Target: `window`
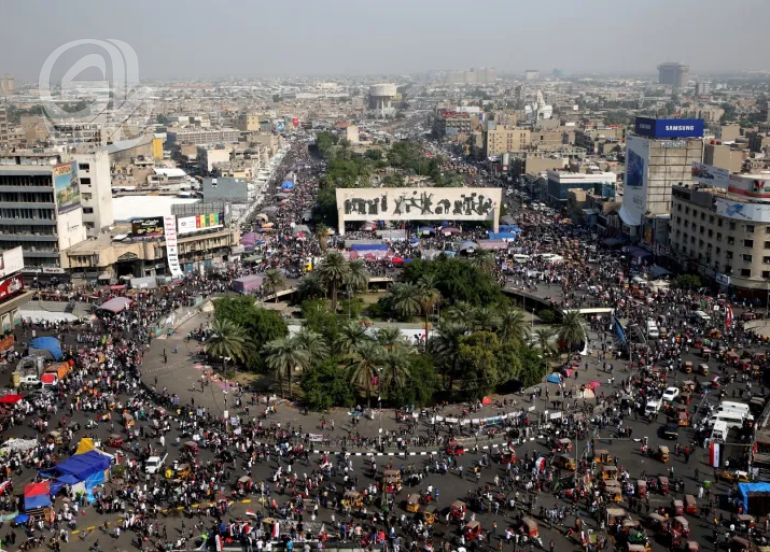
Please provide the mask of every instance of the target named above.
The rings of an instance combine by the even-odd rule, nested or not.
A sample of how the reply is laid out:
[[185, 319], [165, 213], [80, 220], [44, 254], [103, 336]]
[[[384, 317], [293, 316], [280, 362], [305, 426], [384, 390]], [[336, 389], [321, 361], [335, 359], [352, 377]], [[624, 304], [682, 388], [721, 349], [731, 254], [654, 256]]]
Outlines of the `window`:
[[703, 234], [705, 230], [705, 227], [701, 225], [700, 228], [700, 234]]
[[703, 212], [700, 213], [701, 219], [702, 221], [705, 220], [705, 213]]
[[730, 245], [734, 245], [735, 241], [733, 237], [728, 237], [727, 240], [727, 244]]
[[723, 222], [722, 219], [718, 219], [717, 224], [718, 227], [722, 227], [723, 226]]
[[746, 262], [752, 262], [753, 256], [749, 254], [743, 254], [742, 257], [743, 261]]
[[86, 185], [91, 185], [91, 178], [89, 177], [81, 177], [80, 180], [81, 184]]
[[718, 247], [717, 246], [715, 250], [717, 255], [718, 255], [721, 253], [721, 249], [722, 248]]
[[721, 241], [722, 239], [722, 234], [718, 232], [716, 235], [716, 237], [717, 241]]
[[731, 275], [732, 273], [732, 268], [730, 265], [726, 265], [724, 270], [724, 274], [727, 275]]
[[689, 207], [685, 207], [685, 214], [689, 214], [690, 213], [690, 209]]
[[83, 193], [82, 195], [82, 199], [85, 201], [89, 201], [92, 199], [93, 195], [94, 194], [88, 193]]
[[745, 246], [743, 247], [752, 248], [754, 244], [752, 240], [745, 239], [743, 245]]
[[764, 256], [763, 259], [763, 263], [766, 264], [770, 264], [770, 256]]
[[740, 273], [742, 277], [751, 277], [751, 270], [749, 269], [741, 269], [741, 271]]
[[709, 223], [712, 224], [714, 223], [714, 216], [712, 215], [710, 216], [709, 217]]
[[726, 253], [726, 257], [727, 259], [731, 259], [733, 258], [733, 254], [732, 251], [727, 251]]
[[88, 163], [79, 163], [78, 165], [78, 169], [81, 171], [90, 171], [90, 164]]
[[745, 231], [749, 233], [754, 233], [755, 231], [755, 226], [753, 225], [745, 225]]
[[729, 225], [729, 230], [735, 230], [736, 228], [736, 224], [734, 222], [730, 222]]
[[84, 207], [83, 209], [83, 213], [86, 214], [93, 214], [93, 210], [94, 211], [92, 207]]
[[769, 279], [770, 277], [770, 271], [762, 271], [762, 278], [767, 279]]

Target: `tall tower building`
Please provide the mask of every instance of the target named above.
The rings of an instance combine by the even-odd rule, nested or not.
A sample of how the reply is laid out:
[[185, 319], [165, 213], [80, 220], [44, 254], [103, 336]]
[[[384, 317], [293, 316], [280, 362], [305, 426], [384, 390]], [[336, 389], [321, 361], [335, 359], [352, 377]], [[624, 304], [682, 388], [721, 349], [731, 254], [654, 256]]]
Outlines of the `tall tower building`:
[[10, 74], [2, 74], [0, 77], [0, 97], [5, 96], [5, 97], [14, 95], [14, 76]]
[[672, 86], [675, 89], [680, 89], [686, 87], [688, 80], [689, 66], [679, 63], [667, 62], [658, 66], [659, 76], [659, 83]]

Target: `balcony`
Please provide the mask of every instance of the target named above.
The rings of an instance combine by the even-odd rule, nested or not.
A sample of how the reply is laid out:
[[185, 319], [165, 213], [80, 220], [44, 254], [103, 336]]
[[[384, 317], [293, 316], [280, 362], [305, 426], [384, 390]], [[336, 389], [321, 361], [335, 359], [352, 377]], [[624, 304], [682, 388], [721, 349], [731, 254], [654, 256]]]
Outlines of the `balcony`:
[[[54, 235], [44, 235], [22, 234], [12, 234], [0, 232], [0, 241], [38, 242], [58, 242], [58, 236]], [[26, 252], [26, 246], [25, 248], [25, 254]]]

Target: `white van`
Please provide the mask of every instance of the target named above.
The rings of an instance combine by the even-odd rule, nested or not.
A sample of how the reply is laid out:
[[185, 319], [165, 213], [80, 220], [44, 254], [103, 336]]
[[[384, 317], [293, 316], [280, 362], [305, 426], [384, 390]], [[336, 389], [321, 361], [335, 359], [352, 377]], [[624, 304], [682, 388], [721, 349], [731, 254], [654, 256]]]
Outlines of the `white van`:
[[741, 413], [744, 417], [750, 416], [750, 408], [748, 404], [729, 401], [722, 401], [717, 408], [715, 413], [730, 412], [734, 412]]
[[514, 254], [513, 256], [513, 260], [518, 263], [524, 263], [529, 261], [530, 260], [530, 256], [522, 254]]
[[651, 319], [647, 321], [646, 330], [647, 338], [652, 339], [658, 339], [660, 335], [659, 329], [657, 325], [654, 320]]
[[729, 430], [726, 422], [715, 422], [712, 430], [710, 439], [713, 441], [719, 441], [726, 442]]
[[709, 420], [707, 426], [713, 426], [718, 422], [724, 422], [728, 428], [742, 429], [744, 422], [747, 418], [742, 414], [738, 412], [732, 412], [726, 411], [724, 412], [714, 414]]
[[656, 415], [659, 411], [661, 407], [661, 400], [651, 400], [646, 403], [645, 410], [645, 415], [649, 416], [651, 413]]

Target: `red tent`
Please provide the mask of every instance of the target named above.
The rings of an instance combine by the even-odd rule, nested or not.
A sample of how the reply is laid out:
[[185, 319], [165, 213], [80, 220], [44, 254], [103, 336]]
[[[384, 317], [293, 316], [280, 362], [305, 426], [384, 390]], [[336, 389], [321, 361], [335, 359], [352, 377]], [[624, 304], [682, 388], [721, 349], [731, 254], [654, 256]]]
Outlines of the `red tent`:
[[355, 260], [360, 258], [359, 253], [355, 251], [351, 251], [349, 255], [349, 259], [351, 260]]
[[404, 262], [402, 257], [393, 257], [392, 259], [392, 263], [395, 264], [401, 264]]
[[0, 398], [0, 404], [14, 404], [18, 402], [24, 398], [23, 395], [13, 394], [8, 394]]
[[482, 400], [482, 404], [484, 405], [488, 405], [492, 404], [492, 402], [491, 398], [487, 397], [484, 397]]
[[31, 497], [41, 495], [46, 495], [50, 494], [50, 481], [45, 481], [43, 482], [26, 484], [24, 487], [24, 497]]

